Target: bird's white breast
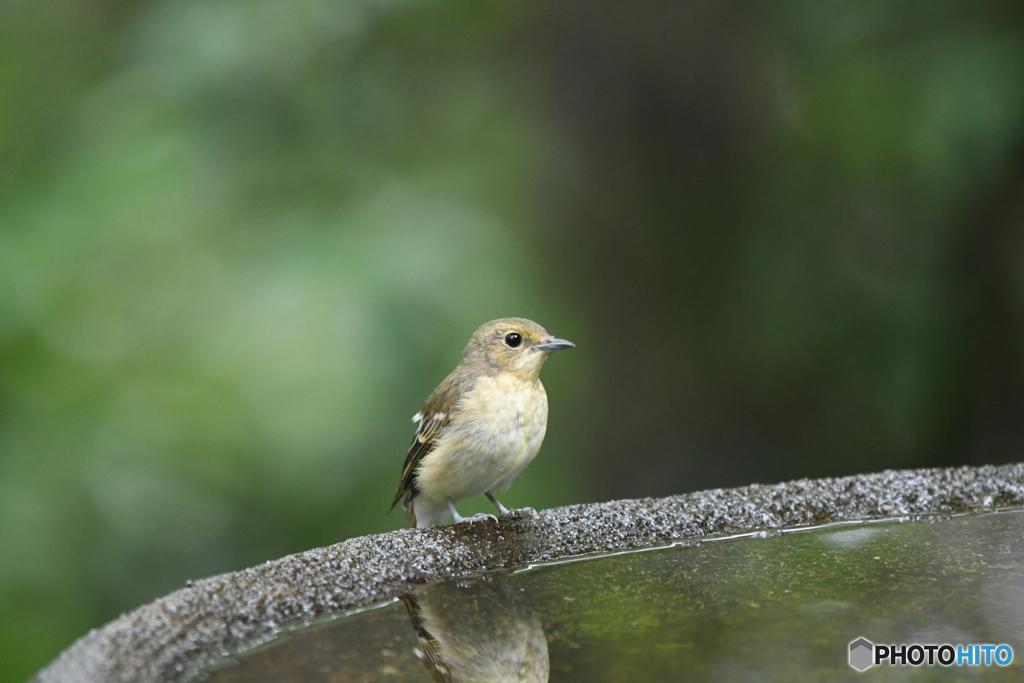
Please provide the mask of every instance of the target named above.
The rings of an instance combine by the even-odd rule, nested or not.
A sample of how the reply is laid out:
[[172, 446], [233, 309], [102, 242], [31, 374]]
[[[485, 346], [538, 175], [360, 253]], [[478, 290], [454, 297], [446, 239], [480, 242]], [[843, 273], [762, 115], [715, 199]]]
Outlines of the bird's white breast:
[[540, 380], [523, 380], [515, 376], [503, 375], [498, 377], [481, 377], [470, 390], [457, 401], [451, 420], [439, 438], [433, 451], [423, 458], [416, 482], [422, 496], [440, 502], [446, 497], [459, 500], [489, 492], [496, 493], [506, 490], [523, 469], [531, 462], [539, 450], [545, 434], [548, 410], [546, 394]]

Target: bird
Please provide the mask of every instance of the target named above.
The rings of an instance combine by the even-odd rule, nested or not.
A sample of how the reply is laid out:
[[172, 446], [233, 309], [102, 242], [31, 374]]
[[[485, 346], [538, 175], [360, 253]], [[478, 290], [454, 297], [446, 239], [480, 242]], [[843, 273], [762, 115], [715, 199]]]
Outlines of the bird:
[[420, 646], [413, 651], [436, 683], [547, 683], [550, 672], [550, 656], [542, 622], [532, 607], [530, 595], [522, 591], [509, 575], [493, 574], [470, 581], [446, 581], [424, 584], [399, 597], [405, 604]]
[[493, 515], [480, 513], [470, 518], [460, 516], [454, 502], [484, 494], [503, 517], [523, 511], [508, 511], [494, 495], [505, 491], [537, 455], [547, 430], [548, 398], [538, 375], [551, 352], [575, 347], [572, 342], [551, 336], [542, 326], [528, 319], [511, 317], [493, 320], [480, 326], [471, 337], [456, 368], [439, 385], [412, 419], [418, 426], [409, 449], [391, 511], [402, 498], [411, 528], [445, 524], [451, 514], [456, 523], [496, 519]]

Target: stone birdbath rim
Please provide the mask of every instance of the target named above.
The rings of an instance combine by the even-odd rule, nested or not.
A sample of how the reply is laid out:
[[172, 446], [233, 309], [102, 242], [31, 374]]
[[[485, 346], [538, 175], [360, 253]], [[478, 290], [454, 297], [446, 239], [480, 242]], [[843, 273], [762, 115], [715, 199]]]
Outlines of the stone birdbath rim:
[[663, 546], [683, 541], [853, 521], [992, 511], [1024, 507], [1024, 463], [1010, 465], [906, 470], [704, 491], [656, 499], [650, 498], [568, 506], [501, 520], [397, 531], [356, 538], [289, 556], [251, 568], [199, 580], [121, 616], [77, 640], [31, 680], [40, 683], [186, 680], [219, 658], [277, 637], [283, 629], [381, 603], [408, 591], [411, 585], [597, 554]]

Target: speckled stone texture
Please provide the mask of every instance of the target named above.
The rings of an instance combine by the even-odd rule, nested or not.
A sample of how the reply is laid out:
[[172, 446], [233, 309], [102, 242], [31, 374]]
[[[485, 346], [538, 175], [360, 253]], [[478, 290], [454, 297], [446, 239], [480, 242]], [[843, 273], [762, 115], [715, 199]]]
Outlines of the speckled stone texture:
[[571, 506], [520, 517], [423, 529], [409, 529], [359, 538], [297, 554], [245, 570], [201, 580], [122, 616], [80, 638], [32, 680], [40, 683], [177, 681], [188, 677], [216, 658], [274, 637], [282, 627], [381, 602], [401, 593], [412, 584], [588, 554], [650, 547], [682, 540], [854, 520], [1024, 507], [1024, 464], [970, 468], [914, 470], [706, 491], [660, 499], [643, 499]]

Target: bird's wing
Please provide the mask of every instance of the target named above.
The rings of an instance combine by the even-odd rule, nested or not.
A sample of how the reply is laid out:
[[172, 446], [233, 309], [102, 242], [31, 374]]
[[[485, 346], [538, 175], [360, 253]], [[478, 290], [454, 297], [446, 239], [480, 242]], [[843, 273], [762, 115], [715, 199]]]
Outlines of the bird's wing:
[[441, 655], [440, 646], [436, 639], [426, 628], [421, 606], [417, 598], [412, 594], [406, 594], [399, 597], [405, 604], [409, 613], [421, 647], [416, 653], [431, 677], [437, 683], [452, 683], [452, 677], [450, 669], [445, 663]]
[[406, 502], [406, 507], [418, 491], [415, 490], [415, 475], [418, 467], [422, 460], [434, 447], [445, 426], [449, 424], [453, 414], [457, 409], [456, 403], [459, 397], [471, 388], [473, 382], [463, 374], [453, 372], [435, 390], [417, 415], [419, 424], [406, 458], [400, 483], [391, 507], [392, 510], [404, 494], [411, 494]]

